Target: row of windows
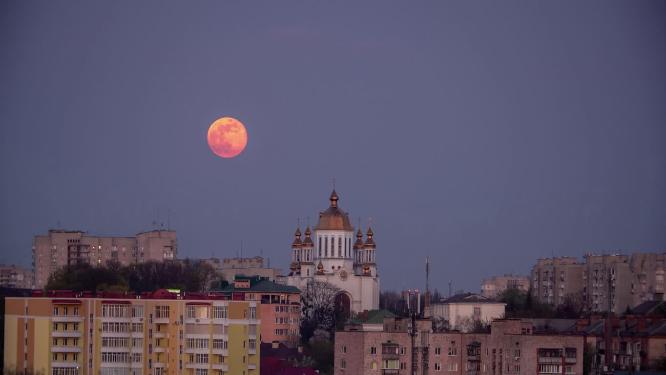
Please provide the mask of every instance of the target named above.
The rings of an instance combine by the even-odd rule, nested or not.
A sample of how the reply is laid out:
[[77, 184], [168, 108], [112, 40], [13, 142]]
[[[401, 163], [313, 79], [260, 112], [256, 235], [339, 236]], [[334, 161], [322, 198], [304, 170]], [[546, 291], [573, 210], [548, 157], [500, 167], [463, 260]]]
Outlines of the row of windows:
[[125, 352], [102, 352], [101, 355], [101, 360], [102, 362], [111, 363], [124, 363], [129, 362], [130, 358], [129, 353]]
[[53, 367], [52, 370], [52, 374], [50, 375], [79, 375], [79, 369], [77, 368], [67, 368]]
[[130, 326], [130, 323], [120, 322], [103, 322], [102, 325], [102, 332], [123, 333], [131, 332], [130, 331], [130, 327], [134, 328], [134, 325]]
[[[322, 249], [323, 251], [323, 257], [329, 257], [329, 246], [330, 248], [330, 256], [335, 258], [335, 251], [336, 237], [323, 236], [318, 238], [318, 254], [321, 259], [322, 255]], [[337, 257], [343, 257], [343, 256], [347, 258], [351, 256], [351, 238], [348, 238], [343, 241], [342, 237], [337, 237]], [[322, 239], [324, 245], [322, 247]], [[344, 249], [342, 247], [344, 241]]]
[[221, 349], [225, 350], [228, 349], [228, 341], [220, 339], [213, 339], [212, 348], [215, 349]]
[[186, 342], [186, 344], [187, 348], [192, 349], [207, 349], [208, 347], [208, 339], [192, 338], [188, 338]]
[[70, 311], [72, 316], [78, 316], [79, 314], [79, 307], [67, 308], [69, 307], [60, 307], [56, 306], [53, 310], [53, 315], [56, 316], [60, 316], [61, 314], [64, 316], [70, 315]]
[[156, 306], [155, 311], [155, 317], [158, 318], [169, 318], [169, 306]]
[[102, 346], [105, 347], [129, 347], [129, 342], [130, 344], [129, 338], [113, 337], [103, 337], [102, 340]]
[[53, 330], [53, 331], [57, 331], [61, 330], [63, 331], [67, 331], [71, 330], [78, 331], [79, 327], [79, 323], [60, 323], [54, 322], [52, 326]]
[[274, 333], [278, 336], [294, 335], [298, 334], [296, 330], [282, 329], [275, 329]]
[[57, 338], [57, 337], [52, 339], [52, 345], [55, 346], [67, 346], [71, 345], [74, 346], [78, 346], [79, 340], [78, 338]]
[[68, 361], [74, 361], [74, 362], [78, 361], [78, 353], [52, 353], [52, 359], [54, 362], [61, 361], [65, 362]]

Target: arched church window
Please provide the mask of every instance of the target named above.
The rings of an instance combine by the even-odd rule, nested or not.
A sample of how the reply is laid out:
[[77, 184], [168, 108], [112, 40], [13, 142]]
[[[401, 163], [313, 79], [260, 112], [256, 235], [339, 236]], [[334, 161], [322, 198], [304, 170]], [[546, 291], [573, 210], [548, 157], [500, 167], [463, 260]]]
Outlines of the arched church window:
[[337, 240], [338, 248], [338, 257], [342, 257], [342, 243], [341, 238], [338, 237], [338, 242]]

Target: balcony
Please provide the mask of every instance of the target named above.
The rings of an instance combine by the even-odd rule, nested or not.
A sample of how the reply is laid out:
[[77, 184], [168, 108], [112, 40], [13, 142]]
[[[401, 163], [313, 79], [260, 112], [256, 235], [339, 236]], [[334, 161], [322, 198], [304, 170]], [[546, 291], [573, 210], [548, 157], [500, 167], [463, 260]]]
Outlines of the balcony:
[[76, 368], [80, 366], [81, 365], [77, 362], [73, 361], [53, 361], [55, 362], [51, 362], [51, 367], [55, 367], [72, 368]]
[[228, 356], [228, 349], [212, 349], [211, 352], [212, 354], [217, 355]]
[[258, 367], [254, 364], [248, 364], [248, 369], [251, 370], [256, 370], [257, 368]]
[[108, 347], [102, 346], [102, 351], [109, 352], [117, 352], [115, 353], [122, 352], [130, 352], [130, 348], [128, 347]]
[[382, 369], [382, 374], [388, 375], [391, 374], [399, 374], [399, 371], [401, 370], [395, 369]]
[[223, 363], [214, 363], [210, 365], [213, 370], [220, 370], [225, 372], [228, 371], [228, 365]]
[[84, 320], [85, 319], [79, 316], [52, 316], [51, 320], [54, 322], [58, 323], [83, 322]]
[[79, 331], [51, 331], [51, 336], [55, 338], [77, 338], [81, 337], [81, 332]]
[[127, 362], [101, 362], [100, 365], [101, 368], [129, 368], [131, 367], [131, 363]]
[[[207, 348], [185, 348], [184, 351], [184, 353], [189, 354], [207, 354], [209, 353], [209, 349]], [[213, 350], [213, 354], [215, 354], [214, 352]]]
[[187, 318], [183, 320], [185, 324], [206, 324], [206, 325], [211, 323], [211, 319], [207, 318]]
[[248, 350], [248, 354], [253, 355], [257, 354], [256, 353], [256, 348], [251, 348], [249, 349]]
[[185, 363], [185, 368], [190, 369], [207, 369], [209, 368], [209, 364], [207, 363], [187, 363], [186, 365]]
[[577, 362], [577, 358], [575, 357], [566, 357], [565, 359], [565, 363], [568, 364], [575, 364]]
[[77, 346], [52, 346], [51, 348], [51, 352], [60, 353], [79, 353], [81, 352], [81, 348]]
[[168, 348], [162, 347], [161, 347], [157, 346], [159, 347], [154, 347], [153, 350], [155, 353], [162, 353], [166, 352], [166, 349]]
[[163, 338], [167, 338], [169, 336], [166, 333], [162, 332], [154, 332], [153, 335], [154, 338], [159, 339]]
[[543, 364], [561, 364], [562, 362], [562, 358], [560, 357], [539, 357], [538, 359], [538, 363]]
[[167, 317], [161, 317], [159, 318], [153, 318], [154, 324], [169, 324], [170, 322], [169, 318]]

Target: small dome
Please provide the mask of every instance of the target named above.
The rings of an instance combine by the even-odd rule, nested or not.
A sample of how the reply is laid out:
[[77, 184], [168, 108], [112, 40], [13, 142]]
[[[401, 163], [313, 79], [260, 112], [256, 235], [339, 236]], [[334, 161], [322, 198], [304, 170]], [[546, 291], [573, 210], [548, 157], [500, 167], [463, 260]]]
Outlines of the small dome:
[[353, 228], [351, 224], [347, 213], [346, 213], [338, 207], [338, 202], [339, 198], [335, 190], [333, 190], [330, 197], [330, 205], [328, 209], [320, 213], [319, 220], [315, 229], [320, 230], [336, 230], [353, 231]]
[[306, 229], [305, 234], [305, 238], [303, 241], [303, 246], [306, 247], [313, 247], [314, 245], [314, 244], [311, 237], [311, 233], [312, 233], [310, 228], [309, 225]]
[[363, 247], [364, 245], [363, 239], [363, 235], [360, 228], [359, 228], [356, 235], [356, 240], [353, 247], [355, 249], [359, 249]]
[[292, 248], [300, 248], [302, 245], [300, 228], [297, 228], [297, 229], [294, 235], [295, 236], [294, 240], [292, 244]]
[[367, 238], [364, 245], [365, 248], [374, 248], [377, 246], [376, 245], [373, 238], [374, 233], [370, 227], [369, 226], [366, 234]]

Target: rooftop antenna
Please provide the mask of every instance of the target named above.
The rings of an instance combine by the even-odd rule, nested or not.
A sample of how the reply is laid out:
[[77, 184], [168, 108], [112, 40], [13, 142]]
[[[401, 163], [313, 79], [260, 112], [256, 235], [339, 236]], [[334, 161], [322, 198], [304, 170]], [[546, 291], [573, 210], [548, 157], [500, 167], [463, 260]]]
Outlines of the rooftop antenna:
[[449, 291], [448, 293], [449, 299], [452, 295], [452, 281], [450, 280], [448, 284]]
[[429, 257], [426, 257], [425, 269], [426, 271], [426, 280], [424, 306], [424, 315], [428, 312], [430, 303], [429, 277], [430, 267]]
[[243, 242], [241, 239], [240, 246], [240, 258], [243, 258]]
[[170, 215], [171, 211], [169, 207], [167, 210], [167, 230], [170, 230], [171, 226], [170, 228]]
[[336, 180], [334, 176], [332, 179], [332, 185], [334, 191], [336, 187]]

